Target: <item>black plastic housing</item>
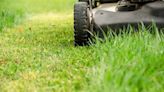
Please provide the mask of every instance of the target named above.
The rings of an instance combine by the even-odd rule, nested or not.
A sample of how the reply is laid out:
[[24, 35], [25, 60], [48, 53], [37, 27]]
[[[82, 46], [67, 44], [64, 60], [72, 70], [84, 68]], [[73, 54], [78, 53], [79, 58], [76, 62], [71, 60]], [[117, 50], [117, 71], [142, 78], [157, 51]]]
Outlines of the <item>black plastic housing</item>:
[[130, 25], [137, 28], [140, 23], [142, 23], [146, 26], [149, 26], [153, 24], [151, 23], [155, 23], [156, 24], [158, 28], [164, 28], [164, 1], [158, 1], [154, 2], [148, 3], [144, 5], [140, 8], [134, 11], [128, 11], [122, 12], [116, 11], [118, 12], [107, 11], [103, 9], [100, 8], [94, 9], [93, 15], [94, 27], [94, 31], [108, 30], [109, 28], [115, 30], [122, 29], [120, 28], [125, 28]]

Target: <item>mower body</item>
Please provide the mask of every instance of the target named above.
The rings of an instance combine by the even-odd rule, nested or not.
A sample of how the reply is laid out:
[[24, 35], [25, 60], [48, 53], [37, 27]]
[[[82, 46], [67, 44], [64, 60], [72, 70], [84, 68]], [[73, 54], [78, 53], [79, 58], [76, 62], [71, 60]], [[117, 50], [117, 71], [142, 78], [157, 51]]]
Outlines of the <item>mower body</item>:
[[134, 27], [138, 27], [139, 24], [142, 23], [146, 26], [149, 26], [153, 24], [151, 23], [155, 23], [156, 24], [158, 28], [164, 28], [164, 1], [158, 1], [154, 2], [151, 2], [144, 5], [138, 9], [137, 9], [133, 11], [123, 11], [121, 12], [116, 10], [117, 3], [112, 3], [102, 4], [98, 7], [93, 9], [92, 14], [93, 12], [93, 18], [95, 30], [93, 31], [100, 31], [102, 28], [104, 31], [110, 28], [114, 30], [118, 30], [118, 29], [126, 27], [130, 25]]
[[122, 1], [114, 0], [79, 0], [79, 2], [75, 4], [74, 11], [74, 31], [75, 45], [84, 45], [88, 43], [89, 39], [91, 36], [91, 34], [96, 33], [100, 34], [103, 32], [111, 31], [108, 29], [111, 29], [117, 32], [120, 29], [127, 28], [125, 27], [131, 26], [135, 28], [138, 28], [140, 24], [142, 24], [146, 27], [148, 27], [154, 24], [159, 28], [162, 29], [164, 28], [164, 1], [158, 0], [120, 0]]

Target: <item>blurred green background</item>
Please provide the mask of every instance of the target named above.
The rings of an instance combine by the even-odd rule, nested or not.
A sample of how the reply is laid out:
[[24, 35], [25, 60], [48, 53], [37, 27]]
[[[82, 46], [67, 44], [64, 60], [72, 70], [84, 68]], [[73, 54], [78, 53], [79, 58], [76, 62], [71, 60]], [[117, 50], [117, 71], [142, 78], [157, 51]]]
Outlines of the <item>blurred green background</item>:
[[23, 17], [28, 16], [26, 15], [37, 13], [53, 12], [60, 13], [58, 12], [66, 13], [70, 13], [72, 11], [73, 5], [75, 1], [76, 0], [11, 0], [13, 1], [9, 0], [1, 0], [0, 3], [0, 31], [5, 27], [12, 27], [12, 26], [17, 24], [21, 22], [22, 18]]

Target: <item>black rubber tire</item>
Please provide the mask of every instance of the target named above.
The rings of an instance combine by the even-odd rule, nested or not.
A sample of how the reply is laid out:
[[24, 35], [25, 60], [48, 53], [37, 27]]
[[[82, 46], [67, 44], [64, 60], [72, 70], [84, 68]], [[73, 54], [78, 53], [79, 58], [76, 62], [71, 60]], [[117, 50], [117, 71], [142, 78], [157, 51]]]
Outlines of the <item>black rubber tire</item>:
[[118, 0], [99, 0], [101, 4], [102, 3], [108, 3], [120, 1]]
[[81, 2], [89, 2], [89, 0], [78, 0]]
[[89, 10], [87, 2], [77, 2], [74, 6], [74, 42], [75, 46], [81, 46], [88, 45], [90, 34], [89, 36], [90, 26], [90, 18], [88, 14], [89, 11], [87, 10]]
[[[99, 2], [95, 0], [91, 0], [92, 4], [92, 8], [96, 8], [97, 6], [97, 2]], [[89, 0], [79, 0], [79, 2], [87, 2], [89, 5]]]

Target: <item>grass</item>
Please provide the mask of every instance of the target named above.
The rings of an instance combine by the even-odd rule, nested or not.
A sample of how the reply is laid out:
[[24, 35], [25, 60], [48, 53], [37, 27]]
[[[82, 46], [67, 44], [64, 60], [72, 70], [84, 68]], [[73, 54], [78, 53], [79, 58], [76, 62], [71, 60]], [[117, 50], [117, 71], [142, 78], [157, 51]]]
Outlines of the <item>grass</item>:
[[[7, 26], [1, 31], [0, 36], [0, 88], [2, 92], [48, 92], [56, 91], [59, 92], [74, 92], [78, 91], [91, 92], [156, 92], [163, 92], [164, 90], [164, 36], [157, 33], [154, 35], [147, 32], [141, 32], [133, 34], [125, 34], [111, 38], [111, 41], [107, 40], [103, 43], [97, 41], [97, 43], [91, 46], [87, 47], [73, 47], [73, 18], [72, 14], [73, 0], [68, 1], [60, 0], [49, 0], [49, 2], [46, 0], [13, 0], [11, 1], [7, 0], [3, 0], [0, 4], [1, 10], [8, 10], [9, 15], [16, 16], [20, 15], [22, 16], [16, 19], [22, 21], [15, 24], [15, 22], [11, 22], [11, 24], [16, 26]], [[5, 25], [11, 20], [2, 23]], [[3, 18], [12, 18], [6, 16]], [[19, 11], [20, 7], [22, 9]]]
[[64, 13], [69, 13], [73, 10], [71, 10], [73, 6], [74, 1], [72, 0], [66, 0], [68, 1], [62, 0], [47, 0], [49, 1], [45, 0], [27, 0], [29, 1], [21, 0], [12, 0], [12, 3], [11, 0], [3, 0], [3, 1], [1, 0], [0, 5], [0, 30], [1, 32], [4, 28], [8, 27], [12, 27], [15, 26], [15, 25], [20, 23], [23, 17], [25, 17], [38, 13], [53, 12], [57, 13], [61, 13], [66, 12]]
[[1, 19], [0, 24], [0, 30], [1, 32], [4, 28], [11, 27], [12, 27], [17, 24], [20, 23], [21, 20], [23, 16], [23, 12], [18, 10], [14, 11], [4, 10], [6, 9], [0, 11], [0, 21]]
[[164, 62], [164, 50], [163, 52], [164, 39], [160, 37], [157, 35], [155, 36], [147, 32], [139, 33], [137, 33], [132, 35], [128, 35], [124, 34], [125, 35], [116, 37], [110, 41], [107, 41], [103, 44], [102, 44], [98, 42], [94, 48], [95, 50], [93, 51], [96, 51], [94, 56], [98, 57], [97, 58], [96, 62], [99, 64], [97, 66], [93, 68], [92, 79], [90, 91], [93, 89], [98, 92], [102, 91], [109, 92], [109, 91], [114, 92], [163, 92], [164, 90], [163, 86], [164, 82], [162, 82], [163, 78], [163, 74], [164, 66], [163, 68]]

